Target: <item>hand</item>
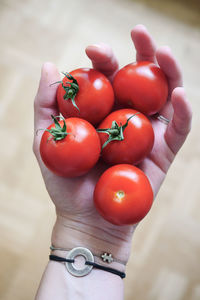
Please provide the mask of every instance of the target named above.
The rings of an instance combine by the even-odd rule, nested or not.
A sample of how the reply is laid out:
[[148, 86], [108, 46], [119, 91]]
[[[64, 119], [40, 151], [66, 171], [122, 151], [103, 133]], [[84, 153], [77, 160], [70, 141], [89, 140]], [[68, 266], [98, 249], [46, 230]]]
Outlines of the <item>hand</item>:
[[[33, 149], [39, 163], [41, 170], [48, 192], [56, 207], [57, 217], [57, 222], [54, 228], [52, 239], [52, 243], [56, 243], [60, 247], [69, 244], [73, 247], [78, 245], [71, 245], [76, 242], [65, 237], [72, 233], [77, 238], [82, 237], [83, 243], [93, 243], [99, 247], [111, 247], [113, 251], [118, 251], [119, 248], [124, 249], [118, 254], [127, 260], [130, 246], [132, 233], [135, 227], [131, 226], [115, 226], [102, 219], [93, 206], [93, 191], [96, 183], [101, 173], [105, 170], [106, 166], [100, 163], [87, 174], [79, 178], [68, 179], [56, 176], [46, 168], [41, 160], [39, 152], [39, 146], [42, 133], [41, 130], [38, 135], [35, 135]], [[138, 25], [131, 31], [131, 36], [137, 52], [137, 61], [147, 60], [157, 63], [165, 73], [168, 79], [169, 85], [169, 95], [167, 103], [160, 113], [170, 121], [168, 125], [155, 118], [151, 118], [155, 134], [155, 143], [152, 152], [139, 166], [147, 175], [151, 183], [155, 196], [176, 154], [184, 142], [190, 130], [192, 114], [190, 105], [186, 98], [182, 84], [182, 77], [179, 65], [173, 56], [169, 47], [161, 47], [157, 49], [153, 40], [144, 26]], [[60, 77], [55, 66], [49, 62], [43, 65], [41, 78], [39, 88], [35, 100], [35, 130], [42, 128], [46, 128], [52, 123], [50, 115], [58, 115], [56, 100], [56, 93], [57, 85], [50, 86], [51, 83], [58, 81]], [[112, 80], [118, 68], [118, 63], [110, 47], [103, 44], [89, 46], [86, 49], [86, 53], [91, 60], [94, 68], [99, 70]]]
[[[189, 132], [191, 127], [192, 111], [190, 103], [187, 101], [184, 90], [181, 71], [179, 65], [168, 46], [164, 46], [157, 49], [154, 41], [143, 25], [138, 25], [131, 31], [131, 36], [136, 49], [136, 57], [137, 61], [150, 61], [159, 65], [164, 72], [168, 80], [169, 86], [169, 93], [167, 102], [160, 113], [160, 114], [171, 121], [167, 126], [159, 120], [151, 117], [151, 121], [154, 129], [155, 137], [155, 141], [153, 149], [150, 154], [139, 166], [149, 178], [154, 192], [154, 196], [156, 195], [175, 156], [183, 144]], [[86, 49], [86, 51], [93, 63], [93, 67], [99, 69], [107, 75], [109, 74], [111, 81], [117, 69], [117, 64], [116, 59], [112, 54], [111, 50], [105, 47], [101, 51], [92, 46]], [[105, 51], [110, 58], [103, 67], [100, 62], [103, 60], [103, 54]]]

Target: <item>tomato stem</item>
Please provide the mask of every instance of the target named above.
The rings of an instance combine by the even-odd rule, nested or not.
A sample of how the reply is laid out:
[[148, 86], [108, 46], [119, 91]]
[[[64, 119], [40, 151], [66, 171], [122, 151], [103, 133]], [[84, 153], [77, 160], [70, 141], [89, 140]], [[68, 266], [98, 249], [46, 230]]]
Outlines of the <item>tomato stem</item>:
[[112, 123], [111, 128], [99, 129], [97, 129], [97, 132], [101, 133], [105, 133], [108, 134], [108, 138], [104, 144], [103, 143], [102, 150], [112, 141], [120, 141], [124, 140], [124, 136], [123, 133], [125, 129], [128, 125], [129, 120], [136, 115], [140, 113], [138, 112], [137, 112], [127, 119], [126, 123], [124, 125], [120, 125], [120, 127], [115, 120]]
[[79, 86], [77, 81], [71, 74], [66, 72], [62, 72], [62, 73], [67, 79], [72, 80], [72, 82], [66, 81], [68, 82], [64, 83], [68, 85], [64, 85], [63, 81], [58, 81], [51, 84], [49, 85], [51, 86], [58, 83], [61, 83], [64, 90], [65, 90], [64, 99], [65, 100], [71, 99], [72, 101], [73, 106], [80, 112], [80, 111], [77, 105], [76, 106], [75, 98], [79, 90]]
[[77, 81], [71, 74], [66, 72], [62, 72], [62, 74], [68, 79], [73, 81], [71, 82], [67, 81], [65, 84], [67, 85], [64, 85], [63, 80], [62, 82], [62, 86], [65, 91], [64, 100], [66, 100], [71, 99], [72, 101], [73, 106], [80, 112], [80, 111], [77, 105], [76, 106], [75, 98], [79, 90], [79, 86]]
[[[47, 129], [45, 130], [52, 134], [54, 141], [58, 141], [63, 139], [70, 133], [67, 133], [67, 129], [65, 120], [63, 116], [55, 116], [51, 115], [52, 118], [54, 122], [55, 126], [55, 128]], [[62, 128], [57, 119], [57, 118], [61, 118], [63, 121], [64, 123]]]

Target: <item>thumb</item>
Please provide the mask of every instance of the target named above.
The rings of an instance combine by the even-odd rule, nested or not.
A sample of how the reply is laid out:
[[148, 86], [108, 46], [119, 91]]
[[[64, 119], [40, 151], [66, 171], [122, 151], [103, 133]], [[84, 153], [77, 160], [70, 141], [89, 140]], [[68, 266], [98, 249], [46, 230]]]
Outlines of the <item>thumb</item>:
[[60, 76], [58, 71], [56, 67], [53, 63], [47, 62], [43, 64], [41, 72], [41, 77], [38, 90], [35, 98], [34, 105], [34, 136], [33, 149], [36, 156], [39, 152], [39, 147], [40, 141], [42, 134], [42, 130], [38, 129], [46, 129], [52, 122], [51, 115], [58, 115], [58, 111], [56, 99], [56, 93], [59, 83], [52, 84], [60, 80]]

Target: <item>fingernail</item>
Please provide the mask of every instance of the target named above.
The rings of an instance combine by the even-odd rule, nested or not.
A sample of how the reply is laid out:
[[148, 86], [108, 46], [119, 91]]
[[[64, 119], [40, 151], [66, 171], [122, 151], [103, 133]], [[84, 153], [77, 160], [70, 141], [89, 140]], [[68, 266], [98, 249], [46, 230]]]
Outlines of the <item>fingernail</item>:
[[87, 52], [89, 51], [93, 51], [97, 53], [103, 55], [107, 55], [107, 57], [110, 52], [108, 50], [110, 49], [107, 49], [104, 45], [96, 44], [92, 44], [94, 45], [90, 45], [86, 48], [86, 52], [88, 56], [89, 55], [91, 54]]
[[172, 52], [170, 47], [168, 45], [165, 45], [161, 47], [164, 48], [166, 51], [171, 53]]
[[132, 29], [141, 29], [147, 31], [147, 28], [142, 24], [138, 24]]

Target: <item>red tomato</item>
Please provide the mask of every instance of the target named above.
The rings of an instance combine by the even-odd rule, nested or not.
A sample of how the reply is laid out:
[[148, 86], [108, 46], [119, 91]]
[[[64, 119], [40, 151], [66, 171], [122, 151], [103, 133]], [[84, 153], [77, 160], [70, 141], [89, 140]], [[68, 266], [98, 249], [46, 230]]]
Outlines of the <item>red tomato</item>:
[[[76, 80], [69, 80], [66, 75], [63, 79], [63, 86], [62, 83], [58, 86], [57, 95], [57, 99], [59, 110], [65, 118], [72, 117], [79, 117], [85, 119], [94, 125], [96, 125], [101, 122], [104, 118], [111, 110], [113, 106], [114, 102], [114, 94], [112, 86], [108, 79], [104, 75], [98, 71], [93, 69], [85, 68], [79, 68], [69, 73]], [[67, 88], [67, 95], [64, 87]]]
[[[99, 137], [94, 127], [90, 123], [85, 120], [78, 118], [70, 118], [65, 120], [66, 124], [66, 129], [63, 120], [49, 126], [47, 130], [53, 131], [53, 135], [49, 131], [45, 131], [43, 134], [40, 145], [40, 153], [43, 161], [46, 166], [53, 172], [58, 175], [66, 177], [71, 177], [80, 176], [86, 173], [95, 165], [99, 158], [101, 148], [100, 143]], [[57, 135], [57, 141], [56, 138]]]
[[94, 201], [97, 211], [101, 214], [103, 218], [112, 223], [116, 225], [126, 225], [138, 223], [139, 221], [143, 219], [150, 209], [152, 205], [153, 199], [153, 192], [151, 186], [147, 177], [141, 170], [134, 166], [126, 164], [122, 164], [120, 165], [116, 165], [106, 170], [101, 176], [96, 185], [94, 192]]
[[145, 61], [129, 64], [118, 71], [114, 79], [113, 86], [116, 98], [118, 102], [122, 104], [133, 108], [147, 115], [152, 115], [158, 112], [164, 105], [167, 99], [168, 95], [168, 83], [165, 75], [163, 71], [157, 66], [153, 63]]
[[[102, 153], [102, 157], [105, 162], [109, 164], [115, 164], [124, 163], [137, 164], [145, 158], [150, 152], [153, 146], [154, 140], [154, 132], [151, 124], [147, 117], [135, 110], [131, 109], [122, 109], [113, 112], [105, 118], [98, 128], [98, 130], [102, 147], [108, 139], [109, 135], [104, 132], [100, 132], [101, 129], [107, 129], [112, 127], [110, 136], [113, 137], [113, 141], [111, 141], [103, 148]], [[120, 140], [118, 137], [120, 134], [121, 128], [126, 123], [129, 118], [128, 124], [125, 128], [123, 134], [124, 139]], [[115, 120], [118, 125], [118, 129], [116, 125], [116, 130], [114, 130], [113, 123]], [[134, 116], [131, 118], [129, 117]]]

